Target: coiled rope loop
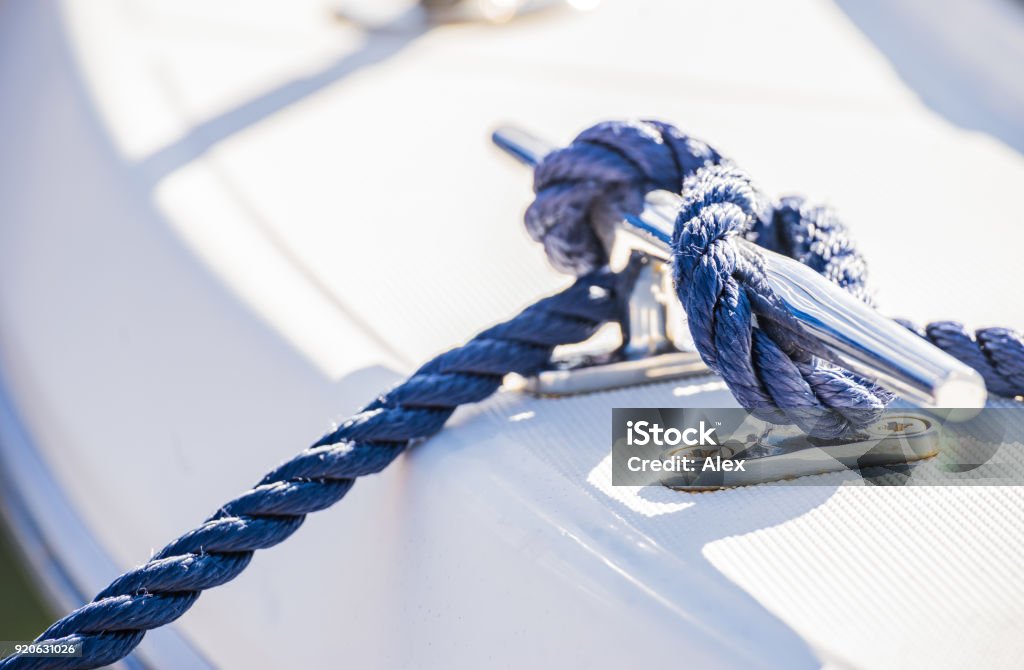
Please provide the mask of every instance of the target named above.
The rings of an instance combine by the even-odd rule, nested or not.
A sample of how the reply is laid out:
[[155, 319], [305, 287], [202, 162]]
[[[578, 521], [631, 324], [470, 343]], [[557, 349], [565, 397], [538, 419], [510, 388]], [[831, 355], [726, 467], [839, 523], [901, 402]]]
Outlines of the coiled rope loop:
[[687, 312], [690, 330], [697, 348], [707, 365], [720, 373], [739, 403], [766, 419], [781, 423], [794, 423], [810, 434], [838, 438], [877, 419], [891, 397], [863, 380], [820, 359], [814, 353], [818, 347], [805, 336], [766, 281], [763, 257], [749, 245], [738, 245], [734, 242], [756, 228], [760, 196], [743, 173], [728, 164], [702, 167], [683, 184], [684, 202], [678, 213], [672, 242], [674, 278], [677, 292]]
[[601, 267], [607, 262], [604, 241], [627, 214], [639, 214], [643, 208], [645, 195], [654, 190], [680, 191], [685, 178], [701, 166], [718, 163], [722, 158], [707, 145], [685, 135], [669, 124], [650, 122], [610, 122], [598, 124], [580, 134], [568, 147], [551, 152], [536, 168], [534, 178], [535, 200], [526, 212], [525, 223], [531, 238], [542, 243], [552, 265], [561, 271], [579, 276]]
[[40, 643], [63, 644], [84, 643], [81, 658], [31, 658], [15, 655], [0, 661], [0, 670], [39, 668], [85, 669], [109, 665], [124, 657], [140, 643], [146, 631], [171, 623], [187, 611], [203, 591], [231, 581], [245, 569], [255, 551], [281, 543], [300, 527], [307, 514], [325, 509], [343, 498], [358, 477], [379, 472], [414, 442], [437, 433], [458, 405], [481, 401], [498, 389], [506, 373], [535, 374], [547, 366], [554, 346], [587, 340], [604, 322], [620, 320], [630, 277], [600, 270], [578, 279], [569, 289], [530, 306], [513, 319], [482, 332], [465, 345], [437, 357], [308, 448], [267, 474], [256, 486], [226, 504], [202, 524], [171, 542], [143, 565], [120, 576], [90, 602], [56, 622], [36, 640]]

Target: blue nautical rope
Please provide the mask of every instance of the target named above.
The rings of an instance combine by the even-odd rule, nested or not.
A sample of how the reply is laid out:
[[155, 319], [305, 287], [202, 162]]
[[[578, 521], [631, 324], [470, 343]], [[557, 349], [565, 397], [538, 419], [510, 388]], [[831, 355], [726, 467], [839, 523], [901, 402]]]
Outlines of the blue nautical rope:
[[867, 279], [868, 274], [866, 261], [853, 242], [845, 226], [831, 207], [807, 203], [803, 197], [790, 195], [782, 198], [772, 207], [770, 221], [766, 224], [759, 218], [753, 225], [753, 241], [765, 248], [790, 257], [806, 265], [869, 305], [873, 305], [873, 299], [868, 289]]
[[989, 392], [1008, 397], [1024, 396], [1024, 338], [1019, 332], [1003, 327], [980, 328], [972, 335], [962, 324], [951, 321], [939, 321], [931, 323], [922, 329], [907, 321], [900, 319], [901, 323], [936, 346], [978, 371], [984, 379]]
[[86, 669], [111, 664], [131, 653], [148, 630], [173, 622], [188, 610], [203, 591], [231, 581], [245, 569], [255, 551], [276, 545], [298, 530], [307, 514], [328, 508], [343, 498], [358, 477], [380, 472], [411, 444], [436, 434], [459, 405], [481, 401], [498, 389], [506, 373], [535, 374], [548, 366], [553, 347], [587, 340], [601, 324], [621, 319], [624, 297], [629, 294], [630, 273], [615, 275], [604, 269], [583, 276], [565, 291], [534, 303], [513, 319], [485, 330], [463, 346], [441, 354], [296, 456], [273, 470], [251, 489], [223, 506], [202, 524], [172, 541], [143, 565], [119, 576], [91, 602], [54, 623], [36, 641], [49, 644], [83, 644], [81, 658], [31, 658], [15, 654], [0, 661], [0, 670], [39, 668]]

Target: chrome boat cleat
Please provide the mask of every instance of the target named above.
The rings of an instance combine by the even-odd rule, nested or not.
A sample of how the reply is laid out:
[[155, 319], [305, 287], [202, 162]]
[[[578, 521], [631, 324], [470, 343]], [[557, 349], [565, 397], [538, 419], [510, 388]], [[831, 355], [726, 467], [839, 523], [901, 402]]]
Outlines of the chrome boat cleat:
[[419, 5], [424, 11], [429, 21], [436, 23], [479, 21], [490, 23], [504, 23], [518, 16], [567, 4], [574, 9], [574, 3], [567, 3], [562, 0], [420, 0]]
[[414, 3], [399, 3], [397, 9], [401, 12], [389, 20], [380, 16], [397, 11], [386, 2], [383, 7], [373, 7], [368, 11], [365, 3], [345, 2], [333, 12], [338, 19], [372, 31], [401, 32], [405, 31], [416, 32], [435, 25], [463, 23], [504, 24], [518, 18], [544, 11], [565, 8], [578, 11], [588, 11], [594, 9], [600, 4], [600, 0], [420, 0]]
[[[556, 354], [556, 368], [519, 383], [522, 388], [540, 394], [559, 395], [581, 393], [708, 373], [690, 338], [684, 310], [674, 295], [670, 271], [670, 240], [681, 197], [663, 190], [649, 193], [642, 214], [625, 219], [610, 232], [607, 251], [613, 271], [623, 271], [632, 261], [642, 264], [629, 303], [629, 314], [619, 343], [599, 349], [596, 341]], [[833, 362], [889, 389], [919, 407], [981, 408], [988, 397], [981, 375], [897, 323], [875, 311], [801, 263], [759, 247], [758, 252], [765, 258], [768, 282], [797, 321], [822, 345], [823, 353]], [[506, 126], [492, 134], [495, 144], [527, 166], [534, 167], [555, 147], [524, 131]]]

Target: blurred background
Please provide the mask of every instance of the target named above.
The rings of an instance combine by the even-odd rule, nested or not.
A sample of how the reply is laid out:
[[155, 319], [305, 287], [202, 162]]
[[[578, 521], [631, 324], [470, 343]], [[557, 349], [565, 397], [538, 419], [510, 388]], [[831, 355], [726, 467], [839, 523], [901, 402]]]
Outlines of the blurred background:
[[[0, 0], [0, 376], [12, 409], [0, 431], [6, 526], [0, 534], [0, 639], [33, 638], [56, 613], [205, 513], [225, 491], [239, 490], [293, 449], [294, 437], [353, 407], [420, 361], [563, 283], [523, 233], [517, 218], [529, 200], [529, 177], [488, 146], [489, 131], [510, 120], [561, 143], [598, 119], [638, 116], [668, 119], [731, 155], [773, 193], [803, 191], [840, 208], [871, 261], [882, 310], [921, 321], [954, 315], [976, 325], [1024, 325], [1024, 306], [1008, 303], [1000, 279], [1019, 262], [1019, 190], [1024, 171], [1024, 4], [1016, 0], [784, 0], [779, 2], [651, 0], [324, 2], [93, 0], [46, 2]], [[89, 552], [60, 542], [66, 518], [91, 541]], [[983, 260], [962, 261], [966, 243], [985, 239]], [[37, 588], [57, 570], [74, 586]], [[271, 426], [245, 427], [271, 410], [278, 419]], [[196, 621], [217, 622], [217, 611], [197, 609]], [[195, 496], [167, 506], [184, 484]], [[238, 467], [227, 444], [247, 449]], [[32, 544], [30, 566], [18, 546]], [[237, 612], [260, 608], [232, 601]]]
[[28, 566], [23, 564], [23, 559], [14, 545], [9, 529], [4, 527], [0, 536], [0, 590], [3, 594], [0, 604], [0, 630], [5, 639], [14, 640], [31, 640], [49, 625], [55, 612], [53, 608], [47, 606], [30, 575]]

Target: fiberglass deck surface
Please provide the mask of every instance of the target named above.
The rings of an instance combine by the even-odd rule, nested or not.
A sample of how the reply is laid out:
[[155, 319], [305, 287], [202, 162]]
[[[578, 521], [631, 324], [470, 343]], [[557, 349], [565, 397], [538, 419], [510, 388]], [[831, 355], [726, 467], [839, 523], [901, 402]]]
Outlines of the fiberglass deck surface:
[[[922, 21], [920, 2], [608, 2], [592, 13], [553, 12], [499, 26], [458, 25], [413, 31], [400, 22], [368, 33], [334, 19], [321, 3], [6, 2], [0, 8], [0, 128], [9, 133], [0, 171], [0, 357], [7, 392], [27, 435], [96, 543], [87, 553], [64, 536], [47, 539], [88, 595], [192, 525], [423, 360], [565, 284], [521, 230], [520, 215], [529, 200], [529, 175], [488, 146], [490, 129], [511, 120], [561, 143], [597, 119], [643, 116], [671, 121], [735, 158], [771, 194], [800, 192], [838, 207], [868, 256], [881, 310], [920, 321], [954, 317], [975, 325], [1024, 325], [1024, 303], [1017, 298], [1024, 126], [1017, 118], [1024, 94], [1007, 63], [1020, 62], [1024, 11], [1008, 2], [942, 3]], [[292, 540], [258, 556], [239, 581], [205, 595], [176, 626], [178, 642], [156, 633], [142, 648], [157, 663], [188, 641], [211, 664], [226, 667], [311, 667], [342, 660], [377, 667], [599, 667], [685, 659], [688, 665], [798, 667], [824, 662], [841, 667], [958, 667], [981, 648], [1007, 668], [1024, 655], [1024, 638], [1013, 634], [1024, 611], [1020, 489], [874, 489], [825, 478], [819, 488], [758, 487], [696, 497], [607, 486], [608, 407], [733, 404], [720, 382], [702, 379], [555, 401], [510, 394], [458, 413], [447, 431], [355, 489], [336, 509], [311, 517]], [[971, 93], [952, 97], [925, 65], [936, 42], [963, 56]], [[991, 35], [984, 47], [965, 50], [951, 24]]]

